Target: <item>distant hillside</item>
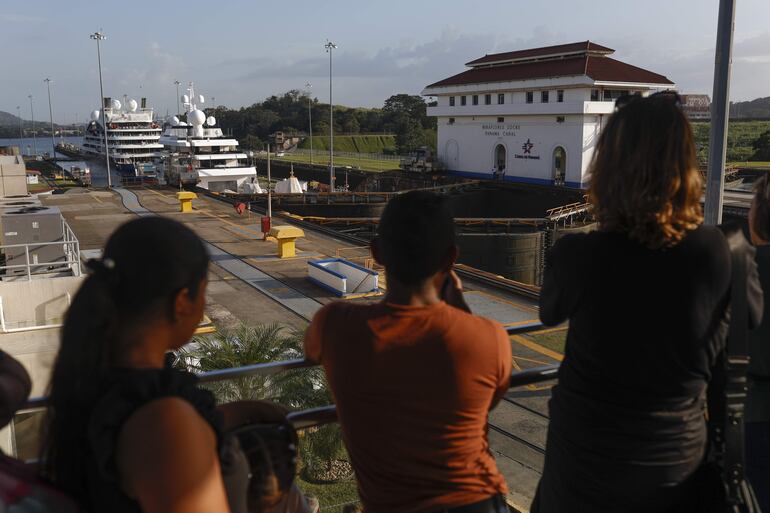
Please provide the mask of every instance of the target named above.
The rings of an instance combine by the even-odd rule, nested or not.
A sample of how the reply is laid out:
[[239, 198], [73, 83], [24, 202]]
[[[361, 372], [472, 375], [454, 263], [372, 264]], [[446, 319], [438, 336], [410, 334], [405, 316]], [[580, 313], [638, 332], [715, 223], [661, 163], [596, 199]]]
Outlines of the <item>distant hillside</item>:
[[770, 96], [749, 101], [731, 103], [730, 108], [730, 118], [770, 118]]
[[0, 126], [14, 126], [18, 127], [19, 122], [19, 118], [15, 115], [13, 115], [7, 112], [0, 111]]
[[[334, 135], [334, 147], [335, 151], [359, 153], [395, 153], [395, 139], [393, 135]], [[320, 151], [328, 151], [329, 143], [329, 136], [313, 136], [313, 149]], [[298, 147], [305, 149], [310, 149], [310, 139], [306, 136]]]

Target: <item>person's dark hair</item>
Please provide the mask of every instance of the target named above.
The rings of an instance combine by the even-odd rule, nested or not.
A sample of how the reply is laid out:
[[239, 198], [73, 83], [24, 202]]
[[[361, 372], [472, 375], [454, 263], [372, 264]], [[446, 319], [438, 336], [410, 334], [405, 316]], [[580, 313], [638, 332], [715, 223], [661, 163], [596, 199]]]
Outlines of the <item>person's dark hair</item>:
[[619, 110], [610, 117], [599, 138], [590, 168], [590, 200], [594, 207], [594, 212], [602, 230], [624, 232], [632, 239], [652, 249], [673, 246], [703, 221], [700, 200], [702, 192], [702, 180], [698, 167], [692, 130], [673, 93], [646, 97], [633, 97], [622, 103], [618, 101]]
[[194, 298], [207, 274], [209, 258], [204, 245], [194, 232], [178, 222], [162, 217], [143, 217], [120, 226], [108, 240], [101, 259], [88, 262], [94, 272], [85, 279], [68, 310], [62, 332], [61, 344], [49, 384], [49, 403], [41, 457], [44, 473], [65, 491], [82, 500], [86, 497], [87, 434], [89, 417], [100, 392], [100, 385], [110, 371], [112, 354], [125, 338], [116, 335], [135, 332], [136, 327], [162, 316], [173, 319], [175, 296], [186, 287]]
[[455, 234], [454, 221], [445, 198], [435, 194], [423, 191], [412, 191], [393, 197], [385, 207], [378, 226], [377, 233], [380, 256], [389, 276], [408, 286], [417, 285], [437, 272], [446, 261], [448, 253], [455, 244]]
[[765, 241], [770, 241], [770, 176], [766, 173], [755, 183], [754, 212], [754, 218], [751, 220], [754, 232]]

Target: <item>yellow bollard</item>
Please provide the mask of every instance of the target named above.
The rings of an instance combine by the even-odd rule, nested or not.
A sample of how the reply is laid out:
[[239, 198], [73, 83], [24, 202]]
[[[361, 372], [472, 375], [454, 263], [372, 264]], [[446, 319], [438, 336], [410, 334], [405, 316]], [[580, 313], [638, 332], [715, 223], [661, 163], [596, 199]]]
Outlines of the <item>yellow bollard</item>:
[[304, 232], [300, 229], [292, 226], [284, 225], [274, 226], [269, 230], [269, 235], [277, 240], [278, 246], [278, 253], [280, 258], [287, 258], [296, 256], [296, 251], [295, 240], [300, 237], [304, 237]]
[[181, 191], [176, 194], [177, 198], [180, 203], [180, 212], [185, 213], [192, 212], [192, 200], [197, 198], [197, 195], [193, 192], [185, 191]]

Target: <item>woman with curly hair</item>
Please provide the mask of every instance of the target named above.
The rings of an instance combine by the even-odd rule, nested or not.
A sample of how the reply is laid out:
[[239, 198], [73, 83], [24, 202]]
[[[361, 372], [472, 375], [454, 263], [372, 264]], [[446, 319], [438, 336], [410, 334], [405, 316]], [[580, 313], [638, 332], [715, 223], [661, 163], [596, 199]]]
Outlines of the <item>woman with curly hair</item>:
[[548, 255], [540, 302], [540, 318], [547, 326], [569, 321], [565, 355], [552, 396], [544, 470], [531, 511], [535, 513], [598, 512], [646, 512], [686, 511], [680, 506], [693, 502], [687, 496], [688, 480], [703, 461], [707, 439], [705, 412], [706, 389], [717, 354], [724, 348], [727, 330], [726, 309], [729, 302], [731, 252], [719, 228], [702, 225], [701, 197], [702, 189], [691, 128], [680, 107], [678, 95], [667, 92], [645, 97], [623, 97], [600, 135], [591, 167], [590, 199], [598, 222], [598, 231], [561, 237]]

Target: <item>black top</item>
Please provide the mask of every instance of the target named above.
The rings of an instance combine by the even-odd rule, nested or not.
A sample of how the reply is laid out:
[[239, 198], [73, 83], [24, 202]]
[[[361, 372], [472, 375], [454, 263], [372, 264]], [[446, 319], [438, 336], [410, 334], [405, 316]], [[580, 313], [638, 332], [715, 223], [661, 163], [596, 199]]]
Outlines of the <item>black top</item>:
[[764, 313], [762, 322], [758, 328], [749, 334], [749, 352], [750, 356], [749, 373], [750, 383], [748, 401], [746, 411], [746, 422], [770, 422], [770, 244], [757, 247], [756, 259], [761, 285], [767, 296], [764, 302]]
[[91, 502], [87, 506], [88, 510], [96, 512], [107, 511], [115, 513], [141, 513], [139, 504], [123, 492], [120, 486], [115, 458], [118, 437], [124, 424], [137, 409], [154, 400], [165, 397], [179, 397], [189, 402], [196, 410], [214, 429], [220, 446], [222, 440], [221, 419], [212, 393], [197, 387], [197, 379], [193, 374], [169, 368], [161, 369], [114, 369], [101, 388], [104, 392], [95, 406], [89, 423], [88, 436], [90, 453], [88, 475], [88, 488]]
[[565, 236], [555, 245], [548, 258], [540, 304], [542, 321], [549, 326], [570, 320], [565, 356], [551, 402], [552, 428], [564, 439], [601, 455], [646, 465], [698, 465], [707, 439], [703, 411], [706, 387], [717, 353], [723, 348], [726, 334], [725, 310], [729, 300], [730, 276], [730, 253], [726, 240], [717, 228], [703, 226], [691, 232], [675, 247], [652, 251], [620, 233], [604, 232]]

